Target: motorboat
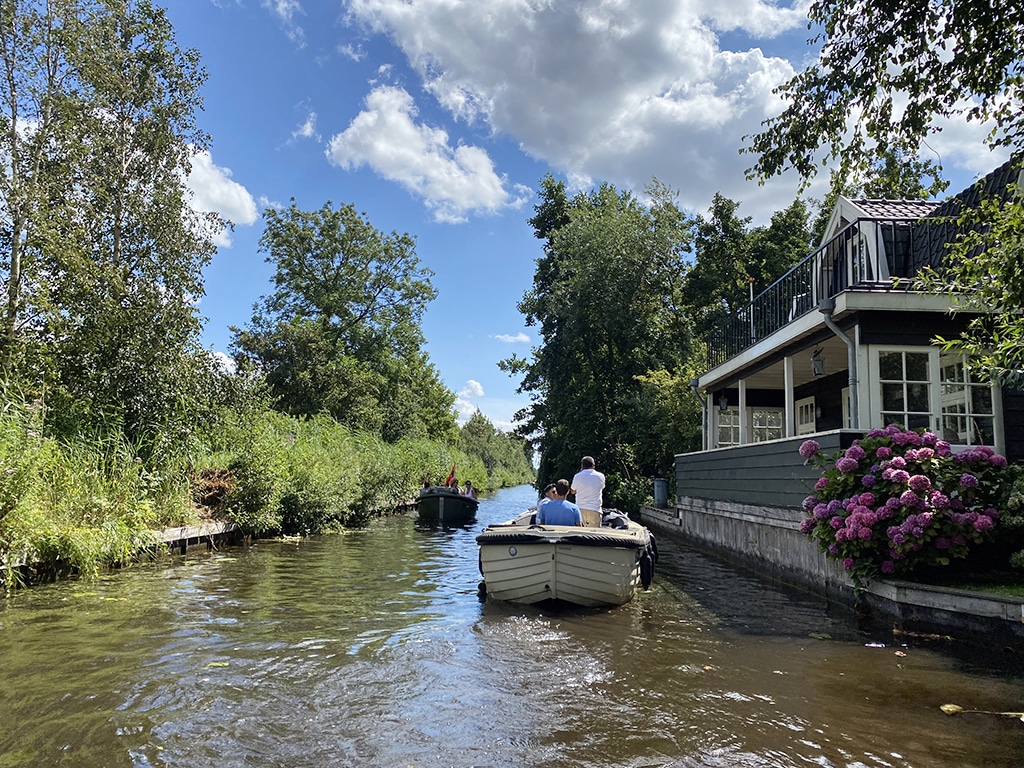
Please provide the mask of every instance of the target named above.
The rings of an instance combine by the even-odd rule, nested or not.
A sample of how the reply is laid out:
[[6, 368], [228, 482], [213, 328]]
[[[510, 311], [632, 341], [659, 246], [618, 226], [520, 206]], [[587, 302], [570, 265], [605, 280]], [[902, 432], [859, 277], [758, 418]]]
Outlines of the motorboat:
[[478, 500], [471, 496], [462, 495], [457, 489], [444, 486], [429, 486], [421, 490], [417, 502], [417, 512], [419, 521], [429, 525], [448, 527], [460, 527], [475, 522], [478, 505]]
[[588, 607], [623, 605], [633, 598], [638, 585], [648, 590], [653, 578], [657, 554], [655, 538], [648, 529], [617, 510], [603, 510], [601, 527], [536, 525], [536, 509], [532, 509], [507, 522], [487, 526], [476, 538], [479, 545], [479, 567], [484, 580], [481, 591], [489, 597], [507, 602], [530, 604], [553, 601]]

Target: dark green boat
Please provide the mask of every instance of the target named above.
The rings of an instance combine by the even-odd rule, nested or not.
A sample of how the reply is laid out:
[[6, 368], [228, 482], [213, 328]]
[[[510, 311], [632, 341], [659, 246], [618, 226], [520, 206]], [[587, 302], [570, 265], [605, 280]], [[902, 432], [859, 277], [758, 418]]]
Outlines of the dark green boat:
[[455, 489], [442, 486], [432, 486], [421, 490], [417, 503], [418, 518], [421, 523], [446, 527], [460, 527], [475, 522], [478, 505], [477, 500], [469, 496], [462, 495]]

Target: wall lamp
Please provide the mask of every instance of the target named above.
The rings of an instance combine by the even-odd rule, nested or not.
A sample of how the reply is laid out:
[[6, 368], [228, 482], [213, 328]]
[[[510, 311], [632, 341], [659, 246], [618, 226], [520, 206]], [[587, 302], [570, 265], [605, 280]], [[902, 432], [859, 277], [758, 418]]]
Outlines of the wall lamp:
[[815, 376], [822, 376], [825, 372], [825, 359], [821, 352], [820, 348], [814, 351], [811, 358], [811, 364], [812, 374]]
[[729, 406], [729, 400], [726, 391], [722, 390], [717, 400], [720, 410], [723, 411], [727, 410]]

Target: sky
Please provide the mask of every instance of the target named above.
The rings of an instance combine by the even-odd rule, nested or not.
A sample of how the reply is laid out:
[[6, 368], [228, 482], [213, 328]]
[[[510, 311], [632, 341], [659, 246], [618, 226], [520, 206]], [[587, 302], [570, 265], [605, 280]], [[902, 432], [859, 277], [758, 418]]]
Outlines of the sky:
[[[208, 149], [196, 156], [188, 182], [196, 209], [221, 213], [233, 226], [218, 235], [218, 251], [205, 272], [204, 345], [226, 353], [233, 332], [249, 324], [254, 304], [271, 291], [272, 268], [259, 248], [264, 209], [295, 204], [305, 212], [350, 203], [379, 231], [410, 234], [439, 294], [422, 318], [427, 352], [445, 384], [456, 393], [460, 423], [479, 409], [497, 428], [508, 429], [529, 399], [496, 364], [514, 354], [524, 358], [541, 341], [516, 308], [531, 283], [542, 245], [529, 226], [541, 180], [549, 172], [572, 191], [589, 190], [605, 182], [640, 195], [654, 177], [676, 191], [683, 210], [705, 215], [716, 191], [740, 203], [739, 214], [761, 225], [795, 198], [799, 180], [791, 173], [761, 185], [744, 179], [753, 157], [740, 154], [744, 136], [758, 132], [762, 121], [782, 110], [772, 91], [817, 55], [807, 43], [806, 0], [273, 0], [162, 0], [180, 49], [196, 48], [207, 73], [198, 125], [212, 138]], [[984, 147], [985, 125], [950, 124], [929, 145], [957, 191], [1003, 162]], [[824, 190], [814, 185], [804, 194], [820, 198]]]

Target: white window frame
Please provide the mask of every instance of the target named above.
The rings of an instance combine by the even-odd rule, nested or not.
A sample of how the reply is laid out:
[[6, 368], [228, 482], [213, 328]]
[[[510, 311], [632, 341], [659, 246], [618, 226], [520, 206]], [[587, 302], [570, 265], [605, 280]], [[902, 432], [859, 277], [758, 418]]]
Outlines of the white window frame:
[[[872, 345], [868, 356], [869, 374], [868, 397], [870, 405], [870, 418], [868, 428], [884, 428], [881, 372], [879, 356], [890, 352], [924, 354], [928, 355], [927, 366], [927, 382], [912, 382], [927, 384], [928, 408], [927, 416], [928, 428], [941, 438], [948, 439], [943, 429], [944, 417], [951, 415], [943, 409], [950, 406], [951, 388], [942, 381], [943, 365], [949, 366], [948, 354], [935, 347], [919, 347], [880, 345]], [[1002, 451], [1003, 442], [1000, 393], [999, 388], [990, 383], [961, 382], [952, 387], [963, 386], [965, 411], [962, 418], [992, 418], [992, 440], [993, 444], [976, 442], [970, 434], [965, 441], [947, 440], [956, 451], [974, 445], [989, 444], [998, 451]], [[987, 386], [992, 412], [972, 411], [969, 404], [969, 389]], [[844, 422], [848, 424], [848, 398], [844, 392]], [[966, 355], [957, 355], [960, 359], [957, 364], [967, 366]], [[921, 415], [924, 411], [909, 411]]]

